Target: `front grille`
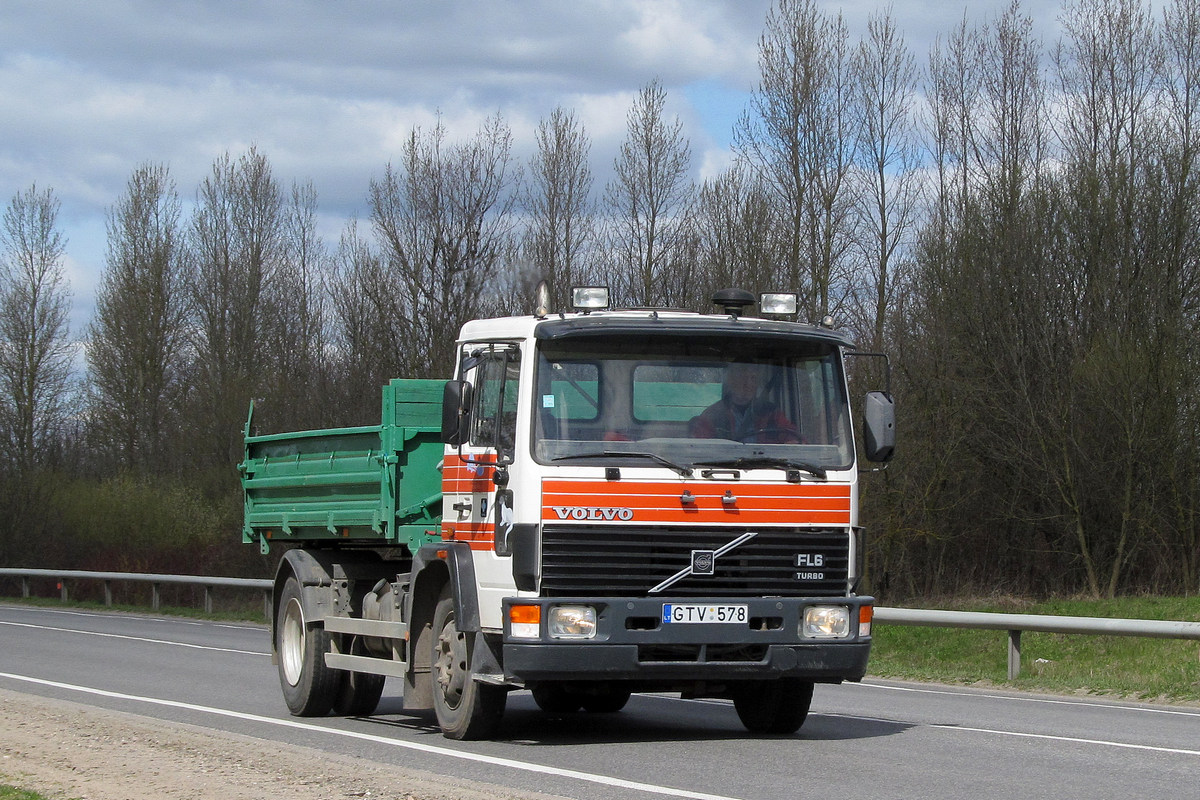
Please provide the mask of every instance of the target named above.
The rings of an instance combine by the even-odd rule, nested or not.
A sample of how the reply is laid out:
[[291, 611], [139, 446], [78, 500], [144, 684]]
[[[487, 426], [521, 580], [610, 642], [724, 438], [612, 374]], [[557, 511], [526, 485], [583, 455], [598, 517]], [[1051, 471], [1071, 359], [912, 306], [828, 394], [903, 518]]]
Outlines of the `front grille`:
[[[716, 550], [743, 534], [741, 530], [722, 528], [610, 527], [545, 526], [542, 535], [542, 597], [583, 596], [645, 597], [648, 591], [690, 564], [693, 550]], [[756, 537], [716, 559], [714, 576], [689, 575], [661, 592], [664, 597], [744, 597], [767, 596], [794, 597], [828, 597], [845, 595], [849, 565], [849, 532], [845, 529], [767, 529], [758, 530]], [[797, 567], [799, 555], [805, 565]]]

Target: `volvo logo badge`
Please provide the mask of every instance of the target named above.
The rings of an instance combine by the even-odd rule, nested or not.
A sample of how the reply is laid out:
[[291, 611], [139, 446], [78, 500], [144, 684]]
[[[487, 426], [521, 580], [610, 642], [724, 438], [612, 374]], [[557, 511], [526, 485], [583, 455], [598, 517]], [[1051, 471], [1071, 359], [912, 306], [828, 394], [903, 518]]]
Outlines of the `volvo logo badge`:
[[746, 532], [717, 549], [713, 550], [692, 550], [690, 564], [647, 591], [652, 594], [661, 592], [691, 575], [711, 576], [715, 574], [715, 560], [758, 536], [757, 532]]
[[628, 521], [633, 519], [635, 512], [630, 508], [596, 507], [578, 507], [552, 506], [554, 511], [560, 520], [599, 521], [611, 521], [615, 520]]

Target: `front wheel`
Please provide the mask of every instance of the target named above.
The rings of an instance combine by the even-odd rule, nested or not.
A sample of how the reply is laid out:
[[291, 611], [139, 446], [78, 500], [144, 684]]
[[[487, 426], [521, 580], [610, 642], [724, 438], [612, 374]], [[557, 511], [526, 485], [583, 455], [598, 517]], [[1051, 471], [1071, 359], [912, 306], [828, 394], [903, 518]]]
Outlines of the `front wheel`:
[[587, 711], [593, 713], [615, 713], [621, 711], [629, 701], [632, 693], [628, 690], [609, 687], [597, 690], [593, 693], [585, 694], [582, 699], [583, 708]]
[[442, 592], [434, 612], [432, 628], [432, 654], [433, 704], [440, 728], [447, 738], [463, 740], [488, 738], [495, 732], [503, 714], [508, 692], [504, 687], [483, 684], [475, 680], [471, 663], [472, 651], [476, 634], [458, 630], [453, 598], [448, 586]]
[[803, 725], [810, 707], [814, 686], [813, 682], [790, 678], [768, 681], [749, 681], [736, 685], [733, 690], [734, 706], [741, 721], [750, 732], [781, 735], [794, 733]]
[[294, 576], [286, 580], [279, 602], [275, 628], [275, 642], [278, 659], [278, 672], [285, 701], [291, 713], [297, 716], [323, 716], [331, 710], [338, 695], [339, 673], [325, 665], [324, 655], [330, 648], [330, 637], [321, 624], [306, 620], [301, 599], [300, 584]]
[[548, 713], [561, 714], [567, 714], [577, 712], [581, 705], [581, 699], [579, 695], [567, 688], [564, 684], [556, 682], [540, 682], [531, 687], [531, 693], [533, 698], [540, 709]]

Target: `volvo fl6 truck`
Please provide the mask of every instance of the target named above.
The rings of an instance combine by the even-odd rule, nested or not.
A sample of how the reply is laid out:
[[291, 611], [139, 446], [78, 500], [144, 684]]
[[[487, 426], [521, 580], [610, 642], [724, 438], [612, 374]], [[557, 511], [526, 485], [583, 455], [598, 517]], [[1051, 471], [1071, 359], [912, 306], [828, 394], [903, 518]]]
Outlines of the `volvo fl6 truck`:
[[727, 698], [748, 730], [771, 734], [795, 732], [807, 716], [814, 684], [861, 680], [871, 644], [872, 598], [858, 594], [864, 543], [858, 512], [859, 456], [883, 463], [894, 449], [894, 408], [889, 391], [868, 392], [862, 405], [861, 446], [857, 448], [845, 367], [854, 343], [831, 326], [795, 322], [795, 295], [753, 295], [736, 289], [716, 293], [716, 314], [657, 309], [610, 310], [604, 288], [579, 288], [571, 310], [540, 308], [531, 316], [471, 321], [461, 329], [449, 380], [396, 379], [383, 388], [382, 420], [365, 427], [256, 435], [248, 418], [241, 472], [245, 506], [243, 541], [282, 552], [275, 580], [272, 643], [284, 699], [293, 715], [370, 714], [389, 676], [399, 680], [405, 710], [433, 711], [445, 737], [486, 738], [497, 732], [509, 692], [527, 689], [541, 709], [556, 713], [618, 712], [633, 693], [674, 693], [687, 698]]

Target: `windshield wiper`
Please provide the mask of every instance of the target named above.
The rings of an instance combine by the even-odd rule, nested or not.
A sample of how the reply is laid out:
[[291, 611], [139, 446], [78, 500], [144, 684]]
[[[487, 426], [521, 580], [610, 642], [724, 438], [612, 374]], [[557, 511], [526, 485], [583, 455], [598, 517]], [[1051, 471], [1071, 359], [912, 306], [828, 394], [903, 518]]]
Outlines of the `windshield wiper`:
[[827, 471], [822, 467], [812, 463], [780, 457], [758, 456], [731, 459], [697, 462], [694, 466], [729, 467], [743, 469], [766, 468], [794, 469], [806, 472], [820, 479], [826, 479]]
[[662, 456], [650, 452], [604, 450], [593, 452], [570, 454], [549, 459], [553, 462], [576, 459], [599, 457], [611, 457], [615, 458], [628, 457], [649, 459], [665, 466], [682, 476], [689, 478], [692, 474], [692, 469], [678, 464]]

